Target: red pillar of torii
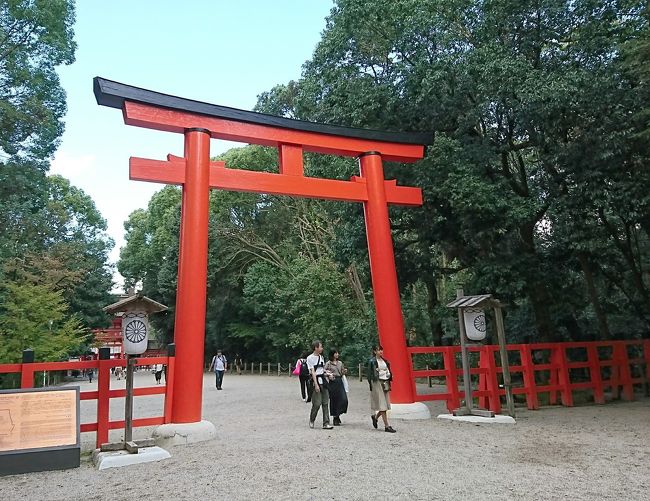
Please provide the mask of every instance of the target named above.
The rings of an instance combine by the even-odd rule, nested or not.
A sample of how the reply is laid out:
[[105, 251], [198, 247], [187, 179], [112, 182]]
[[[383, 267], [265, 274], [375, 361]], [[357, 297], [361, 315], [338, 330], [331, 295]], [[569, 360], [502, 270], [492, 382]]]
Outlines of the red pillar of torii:
[[[388, 204], [418, 206], [422, 204], [422, 191], [418, 188], [397, 186], [396, 182], [384, 180], [383, 161], [413, 162], [424, 157], [424, 147], [433, 137], [427, 133], [397, 133], [349, 128], [294, 120], [198, 102], [130, 86], [97, 77], [93, 80], [97, 104], [122, 109], [125, 124], [183, 134], [185, 138], [183, 158], [169, 155], [166, 162], [132, 157], [130, 161], [130, 179], [182, 185], [182, 199], [178, 279], [174, 338], [176, 345], [176, 366], [184, 375], [175, 379], [172, 407], [172, 422], [177, 423], [193, 423], [201, 421], [207, 271], [209, 192], [211, 188], [359, 202], [363, 202], [379, 339], [395, 374], [392, 395], [393, 403], [414, 403], [414, 383], [410, 376], [412, 366], [407, 350], [393, 250]], [[279, 152], [279, 174], [226, 168], [224, 162], [210, 162], [210, 138], [277, 147]], [[361, 175], [346, 181], [305, 177], [303, 170], [303, 151], [358, 157]]]

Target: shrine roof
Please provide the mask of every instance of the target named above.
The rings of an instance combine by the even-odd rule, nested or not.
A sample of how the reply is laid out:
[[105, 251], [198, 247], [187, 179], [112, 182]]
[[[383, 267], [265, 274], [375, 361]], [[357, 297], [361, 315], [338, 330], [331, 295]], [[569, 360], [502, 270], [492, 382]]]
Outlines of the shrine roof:
[[207, 103], [165, 94], [109, 80], [99, 77], [94, 77], [94, 93], [98, 104], [113, 108], [122, 109], [125, 101], [136, 102], [178, 111], [182, 111], [239, 122], [243, 122], [294, 130], [337, 136], [402, 144], [427, 145], [432, 143], [433, 137], [433, 132], [394, 132], [355, 128], [298, 120]]
[[449, 308], [456, 308], [479, 307], [486, 307], [503, 306], [498, 300], [493, 298], [491, 294], [486, 294], [484, 295], [474, 295], [462, 296], [458, 298], [446, 305]]
[[115, 313], [127, 311], [137, 308], [141, 309], [149, 313], [153, 313], [168, 310], [167, 306], [157, 302], [139, 293], [102, 308], [106, 313]]

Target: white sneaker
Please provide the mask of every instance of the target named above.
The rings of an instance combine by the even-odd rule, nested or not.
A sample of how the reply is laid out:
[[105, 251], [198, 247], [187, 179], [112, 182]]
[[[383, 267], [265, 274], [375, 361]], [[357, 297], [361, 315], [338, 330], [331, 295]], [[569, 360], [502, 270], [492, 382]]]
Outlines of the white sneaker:
[[323, 424], [323, 429], [331, 429], [335, 428], [329, 423], [325, 423], [327, 424]]
[[312, 421], [309, 422], [309, 427], [313, 429], [314, 427], [314, 422]]

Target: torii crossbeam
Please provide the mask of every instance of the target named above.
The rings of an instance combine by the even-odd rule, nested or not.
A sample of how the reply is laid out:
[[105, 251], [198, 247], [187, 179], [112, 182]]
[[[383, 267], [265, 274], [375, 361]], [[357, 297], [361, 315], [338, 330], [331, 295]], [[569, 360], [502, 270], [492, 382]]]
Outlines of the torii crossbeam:
[[[147, 90], [96, 77], [93, 82], [97, 104], [122, 109], [125, 124], [183, 134], [185, 138], [184, 157], [168, 156], [166, 161], [131, 157], [129, 179], [181, 185], [182, 193], [179, 263], [174, 339], [176, 344], [176, 366], [184, 375], [175, 379], [172, 407], [172, 422], [177, 423], [193, 423], [201, 420], [206, 294], [208, 230], [208, 198], [210, 188], [359, 202], [363, 202], [379, 339], [390, 361], [395, 375], [391, 399], [396, 403], [414, 403], [415, 388], [410, 376], [411, 362], [407, 352], [387, 204], [418, 206], [422, 204], [422, 193], [420, 188], [397, 186], [396, 181], [385, 181], [382, 161], [413, 162], [424, 157], [424, 147], [434, 137], [429, 133], [398, 133], [350, 128], [295, 120], [194, 101]], [[224, 162], [210, 162], [210, 138], [276, 147], [279, 153], [279, 174], [227, 168]], [[303, 151], [358, 157], [361, 174], [348, 181], [307, 177], [303, 170]]]

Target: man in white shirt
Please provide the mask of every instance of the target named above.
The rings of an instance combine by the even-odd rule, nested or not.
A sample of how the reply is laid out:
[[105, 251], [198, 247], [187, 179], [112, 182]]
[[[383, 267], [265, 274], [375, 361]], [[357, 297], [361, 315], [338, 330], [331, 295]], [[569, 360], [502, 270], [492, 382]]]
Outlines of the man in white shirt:
[[222, 383], [225, 371], [227, 370], [227, 362], [226, 357], [222, 354], [221, 350], [218, 350], [216, 355], [213, 358], [210, 365], [210, 370], [214, 369], [216, 377], [216, 386], [217, 390], [222, 390]]
[[322, 355], [323, 348], [322, 344], [319, 340], [315, 340], [312, 344], [313, 353], [307, 357], [307, 363], [314, 386], [312, 397], [312, 406], [310, 414], [309, 424], [310, 428], [314, 428], [314, 423], [320, 408], [322, 405], [323, 419], [323, 429], [334, 429], [329, 420], [329, 392], [327, 388], [327, 380], [324, 369], [324, 359]]

